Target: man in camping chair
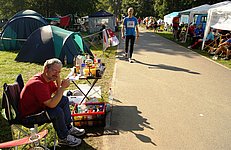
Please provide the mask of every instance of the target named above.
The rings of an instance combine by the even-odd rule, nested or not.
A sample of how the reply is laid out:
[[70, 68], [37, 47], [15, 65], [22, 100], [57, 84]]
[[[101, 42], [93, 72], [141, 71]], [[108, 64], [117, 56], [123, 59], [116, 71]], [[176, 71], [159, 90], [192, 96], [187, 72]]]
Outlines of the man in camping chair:
[[29, 80], [24, 87], [21, 93], [20, 97], [19, 106], [20, 118], [24, 120], [28, 121], [28, 123], [41, 123], [41, 121], [46, 122], [52, 122], [53, 126], [57, 133], [59, 140], [59, 145], [66, 145], [72, 147], [79, 145], [81, 143], [81, 139], [75, 137], [80, 136], [85, 133], [85, 129], [79, 129], [71, 125], [72, 120], [71, 119], [71, 115], [68, 98], [62, 95], [64, 91], [70, 84], [69, 79], [63, 79], [61, 82], [60, 75], [62, 66], [62, 62], [55, 58], [46, 61], [44, 64], [42, 73], [38, 73], [31, 78]]

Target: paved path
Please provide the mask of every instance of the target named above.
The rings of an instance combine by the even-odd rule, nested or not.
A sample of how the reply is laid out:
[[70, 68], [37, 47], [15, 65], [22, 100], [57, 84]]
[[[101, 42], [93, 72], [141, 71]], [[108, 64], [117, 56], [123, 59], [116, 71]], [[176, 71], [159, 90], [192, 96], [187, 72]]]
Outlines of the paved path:
[[227, 150], [231, 148], [231, 71], [228, 69], [202, 56], [150, 32], [141, 31], [141, 35], [139, 40], [135, 47], [134, 56], [135, 61], [131, 64], [124, 60], [122, 55], [123, 43], [121, 43], [119, 52], [116, 63], [114, 77], [113, 86], [114, 98], [111, 125], [103, 139], [104, 145], [102, 149], [115, 150], [151, 150], [155, 149], [160, 150]]

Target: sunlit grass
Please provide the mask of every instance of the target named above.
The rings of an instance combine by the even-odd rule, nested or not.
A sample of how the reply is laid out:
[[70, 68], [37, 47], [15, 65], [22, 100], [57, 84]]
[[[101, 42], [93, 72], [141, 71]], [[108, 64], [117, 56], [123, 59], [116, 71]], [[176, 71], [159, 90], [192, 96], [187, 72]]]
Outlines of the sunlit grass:
[[[14, 60], [19, 52], [1, 51], [0, 52], [0, 83], [1, 87], [4, 83], [14, 83], [15, 79], [18, 74], [22, 74], [25, 83], [31, 77], [35, 74], [42, 71], [43, 65], [44, 64], [27, 63], [21, 62], [17, 62]], [[105, 63], [106, 69], [102, 78], [102, 79], [98, 80], [97, 85], [101, 86], [102, 95], [103, 97], [103, 101], [107, 101], [108, 99], [108, 91], [112, 81], [112, 77], [114, 69], [115, 58], [116, 52], [117, 47], [112, 47], [103, 52], [102, 50], [102, 46], [101, 45], [97, 45], [97, 46], [93, 48], [92, 52], [94, 55], [95, 53], [98, 58], [101, 58], [102, 62]], [[7, 122], [7, 121], [3, 119], [1, 115], [0, 116], [0, 125], [1, 127], [0, 132], [0, 136], [3, 138], [0, 138], [0, 143], [4, 141], [8, 141], [11, 140], [11, 134], [10, 127]], [[55, 131], [54, 130], [51, 125], [50, 127], [49, 125], [49, 134], [47, 138], [47, 142], [49, 146], [53, 146], [53, 138], [51, 133]], [[64, 78], [69, 74], [70, 70], [70, 69], [73, 65], [69, 64], [71, 65], [65, 66], [64, 66], [61, 73], [61, 77]], [[84, 139], [87, 144], [97, 148], [97, 144], [92, 138], [94, 137], [89, 137], [85, 139]], [[68, 89], [76, 89], [76, 87], [72, 83]], [[81, 144], [80, 150], [81, 149], [85, 149], [86, 148], [86, 144]], [[2, 95], [3, 90], [4, 89], [0, 88], [0, 94]], [[79, 83], [87, 83], [86, 81], [82, 81]], [[1, 105], [1, 101], [2, 97], [0, 97], [0, 103]]]

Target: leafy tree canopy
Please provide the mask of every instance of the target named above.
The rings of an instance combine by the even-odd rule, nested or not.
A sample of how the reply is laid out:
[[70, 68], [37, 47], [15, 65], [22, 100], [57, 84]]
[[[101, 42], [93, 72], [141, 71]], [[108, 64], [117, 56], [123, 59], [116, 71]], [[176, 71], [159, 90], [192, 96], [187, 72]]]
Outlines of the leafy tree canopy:
[[174, 11], [179, 11], [183, 10], [204, 4], [213, 4], [218, 2], [222, 2], [224, 0], [209, 0], [205, 1], [197, 0], [84, 0], [86, 1], [80, 0], [33, 0], [0, 0], [1, 9], [0, 10], [0, 18], [10, 18], [19, 11], [29, 9], [36, 11], [46, 17], [52, 17], [58, 15], [76, 14], [79, 16], [85, 16], [100, 10], [105, 10], [116, 15], [116, 16], [127, 15], [127, 10], [129, 7], [133, 7], [135, 11], [134, 14], [137, 17], [141, 17], [152, 16], [158, 18], [163, 18], [163, 16]]

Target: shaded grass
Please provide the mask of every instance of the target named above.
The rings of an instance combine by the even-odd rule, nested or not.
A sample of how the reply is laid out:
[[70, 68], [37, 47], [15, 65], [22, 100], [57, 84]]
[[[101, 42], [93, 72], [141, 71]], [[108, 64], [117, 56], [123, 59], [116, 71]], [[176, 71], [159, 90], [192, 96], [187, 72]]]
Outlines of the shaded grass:
[[[191, 49], [192, 51], [197, 52], [197, 53], [206, 57], [225, 66], [231, 69], [231, 61], [229, 60], [224, 60], [220, 59], [216, 60], [213, 60], [211, 55], [208, 54], [207, 51], [199, 49]], [[178, 44], [183, 46], [187, 48], [190, 44], [191, 41], [187, 41], [186, 43], [181, 43], [177, 41], [175, 41], [175, 38], [174, 40], [172, 32], [167, 32], [163, 31], [165, 32], [157, 32], [156, 34], [160, 35], [161, 36], [177, 43]]]

